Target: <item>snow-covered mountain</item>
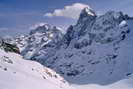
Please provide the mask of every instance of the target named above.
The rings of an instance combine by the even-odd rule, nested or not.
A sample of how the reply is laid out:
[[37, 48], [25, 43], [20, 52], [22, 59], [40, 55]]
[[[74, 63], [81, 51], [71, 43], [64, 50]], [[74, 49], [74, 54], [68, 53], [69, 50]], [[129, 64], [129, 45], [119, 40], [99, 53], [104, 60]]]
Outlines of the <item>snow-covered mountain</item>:
[[65, 35], [63, 35], [57, 27], [52, 27], [48, 25], [46, 25], [40, 26], [33, 30], [32, 30], [28, 36], [22, 36], [19, 40], [20, 44], [16, 43], [19, 45], [21, 44], [24, 46], [19, 46], [20, 48], [22, 47], [21, 53], [24, 57], [24, 58], [37, 61], [46, 66], [52, 69], [58, 73], [70, 83], [77, 84], [95, 84], [106, 85], [111, 84], [125, 78], [129, 76], [133, 73], [133, 55], [132, 57], [133, 50], [132, 52], [133, 46], [133, 19], [126, 15], [121, 12], [109, 11], [103, 15], [99, 16], [97, 15], [93, 9], [89, 8], [84, 8], [86, 9], [83, 9], [77, 22], [75, 25], [71, 25], [68, 29]]
[[59, 73], [67, 80], [72, 83], [81, 84], [86, 84], [90, 83], [106, 85], [106, 84], [110, 84], [114, 82], [118, 81], [129, 75], [133, 73], [133, 69], [132, 65], [133, 65], [132, 55], [133, 51], [132, 52], [133, 46], [132, 47], [133, 36], [132, 38], [133, 33], [133, 29], [132, 24], [133, 26], [133, 20], [129, 19], [127, 19], [125, 15], [121, 12], [110, 11], [104, 14], [105, 15], [97, 16], [94, 12], [90, 12], [86, 7], [82, 12], [78, 21], [76, 25], [72, 26], [70, 26], [67, 32], [63, 38], [64, 42], [63, 41], [60, 49], [56, 54], [56, 55], [48, 59], [44, 60], [44, 65], [45, 65], [51, 68]]
[[86, 84], [90, 83], [106, 85], [120, 80], [132, 74], [133, 73], [133, 69], [132, 64], [133, 64], [132, 57], [133, 59], [132, 52], [132, 48], [133, 48], [132, 44], [133, 38], [132, 40], [133, 29], [132, 24], [133, 26], [133, 21], [129, 16], [125, 15], [121, 12], [109, 11], [103, 15], [99, 16], [96, 15], [95, 11], [89, 8], [85, 8], [81, 13], [76, 25], [71, 25], [64, 36], [57, 30], [57, 35], [52, 38], [56, 41], [48, 42], [52, 40], [51, 39], [45, 42], [45, 36], [47, 39], [47, 34], [43, 34], [41, 33], [49, 32], [48, 27], [49, 29], [49, 26], [39, 27], [31, 32], [30, 35], [31, 40], [29, 41], [28, 45], [22, 53], [23, 54], [25, 58], [38, 61], [42, 64], [54, 70], [58, 73], [62, 75], [65, 79], [71, 83], [80, 84]]
[[20, 48], [21, 54], [25, 57], [23, 58], [30, 59], [38, 61], [43, 61], [39, 58], [43, 56], [43, 58], [47, 59], [48, 58], [54, 55], [56, 51], [58, 48], [58, 46], [61, 40], [62, 40], [63, 34], [61, 31], [61, 28], [55, 26], [51, 26], [48, 24], [43, 24], [35, 26], [33, 30], [31, 30], [31, 31], [28, 35], [24, 35], [18, 36], [12, 39], [10, 37], [9, 39], [5, 38], [6, 41], [12, 44], [15, 44]]
[[68, 83], [58, 74], [52, 70], [43, 66], [40, 64], [36, 62], [28, 60], [24, 60], [22, 56], [13, 52], [5, 52], [4, 50], [0, 49], [0, 89], [47, 89], [72, 89]]
[[[30, 59], [35, 60], [41, 62], [39, 61], [43, 61], [39, 59], [41, 58], [39, 57], [43, 57], [42, 56], [46, 59], [54, 55], [57, 49], [58, 44], [59, 46], [59, 41], [62, 39], [63, 35], [60, 29], [61, 28], [56, 27], [52, 27], [46, 24], [42, 26], [40, 26], [30, 32], [27, 43], [28, 43], [25, 48], [21, 53], [26, 59]], [[37, 60], [38, 59], [40, 60]]]

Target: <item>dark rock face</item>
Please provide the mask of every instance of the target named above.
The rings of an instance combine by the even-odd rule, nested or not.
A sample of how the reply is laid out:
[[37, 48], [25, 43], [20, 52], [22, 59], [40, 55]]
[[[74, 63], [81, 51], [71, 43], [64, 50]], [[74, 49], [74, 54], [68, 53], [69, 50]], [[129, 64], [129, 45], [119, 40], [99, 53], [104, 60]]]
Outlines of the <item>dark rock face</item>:
[[72, 25], [68, 28], [66, 34], [65, 34], [63, 39], [64, 41], [67, 45], [67, 47], [70, 43], [72, 39], [77, 38], [84, 35], [88, 32], [87, 29], [88, 31], [87, 27], [90, 28], [92, 27], [93, 23], [94, 23], [97, 16], [94, 11], [88, 8], [84, 8], [81, 13], [76, 25], [72, 26]]
[[0, 48], [4, 49], [6, 52], [13, 52], [19, 54], [20, 54], [20, 52], [19, 48], [15, 45], [14, 45], [4, 42], [2, 39], [0, 43]]
[[64, 36], [63, 41], [65, 45], [66, 43], [66, 46], [69, 46], [70, 43], [73, 38], [74, 32], [72, 24], [68, 29], [66, 34]]

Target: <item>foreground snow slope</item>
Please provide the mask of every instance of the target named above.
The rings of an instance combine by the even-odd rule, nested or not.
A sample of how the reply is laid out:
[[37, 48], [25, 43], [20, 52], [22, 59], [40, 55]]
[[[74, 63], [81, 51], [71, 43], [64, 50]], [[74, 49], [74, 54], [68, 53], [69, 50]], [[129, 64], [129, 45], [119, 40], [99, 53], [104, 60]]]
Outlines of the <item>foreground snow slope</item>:
[[72, 85], [77, 89], [133, 89], [133, 75], [129, 77], [129, 78], [121, 80], [121, 81], [114, 83], [110, 85], [106, 85], [104, 86], [92, 84], [84, 85]]
[[69, 84], [61, 77], [53, 71], [49, 69], [44, 67], [38, 63], [32, 61], [24, 60], [23, 59], [20, 55], [13, 53], [7, 53], [4, 51], [0, 49], [0, 89], [70, 89]]

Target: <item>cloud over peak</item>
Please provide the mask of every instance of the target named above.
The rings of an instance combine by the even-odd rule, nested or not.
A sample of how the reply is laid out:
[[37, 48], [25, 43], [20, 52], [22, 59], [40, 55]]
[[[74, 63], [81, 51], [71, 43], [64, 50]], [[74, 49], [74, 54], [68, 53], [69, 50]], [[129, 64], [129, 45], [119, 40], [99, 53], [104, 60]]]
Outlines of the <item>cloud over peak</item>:
[[89, 8], [91, 7], [85, 4], [79, 3], [74, 3], [74, 4], [66, 6], [62, 9], [56, 9], [51, 13], [52, 12], [44, 14], [45, 17], [49, 17], [60, 16], [74, 19], [78, 19], [78, 18], [80, 14], [81, 10], [87, 7]]

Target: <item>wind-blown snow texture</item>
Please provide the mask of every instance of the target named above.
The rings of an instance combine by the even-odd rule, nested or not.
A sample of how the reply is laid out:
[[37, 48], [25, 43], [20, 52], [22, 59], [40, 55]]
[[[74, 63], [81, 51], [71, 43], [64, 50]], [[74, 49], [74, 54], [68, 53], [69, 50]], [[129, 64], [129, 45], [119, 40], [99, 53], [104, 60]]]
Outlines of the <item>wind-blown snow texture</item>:
[[133, 78], [132, 80], [133, 76], [130, 76], [130, 78], [124, 79], [118, 82], [114, 83], [110, 85], [103, 86], [94, 84], [80, 85], [72, 85], [77, 89], [133, 89], [133, 84], [132, 86], [133, 82]]
[[[133, 73], [133, 54], [132, 56], [133, 50], [132, 52], [133, 46], [133, 20], [129, 17], [121, 12], [110, 11], [101, 16], [97, 16], [95, 12], [91, 9], [87, 8], [85, 8], [81, 13], [76, 25], [71, 25], [68, 29], [65, 35], [59, 35], [62, 33], [58, 32], [52, 40], [49, 37], [47, 42], [43, 42], [39, 40], [47, 36], [46, 34], [42, 35], [43, 31], [47, 31], [45, 25], [38, 28], [42, 28], [44, 28], [40, 30], [36, 29], [32, 31], [29, 35], [31, 37], [33, 36], [34, 40], [26, 44], [27, 46], [23, 49], [22, 54], [26, 58], [28, 59], [37, 61], [46, 66], [52, 69], [58, 73], [68, 81], [71, 83], [76, 84], [95, 84], [106, 85], [111, 84], [125, 78]], [[49, 29], [47, 32], [49, 33]], [[55, 40], [57, 41], [52, 41]]]
[[39, 64], [39, 63], [27, 60], [24, 60], [20, 55], [13, 53], [8, 52], [8, 53], [0, 49], [0, 89], [47, 89], [72, 89], [66, 81], [55, 72], [50, 69], [46, 68]]

